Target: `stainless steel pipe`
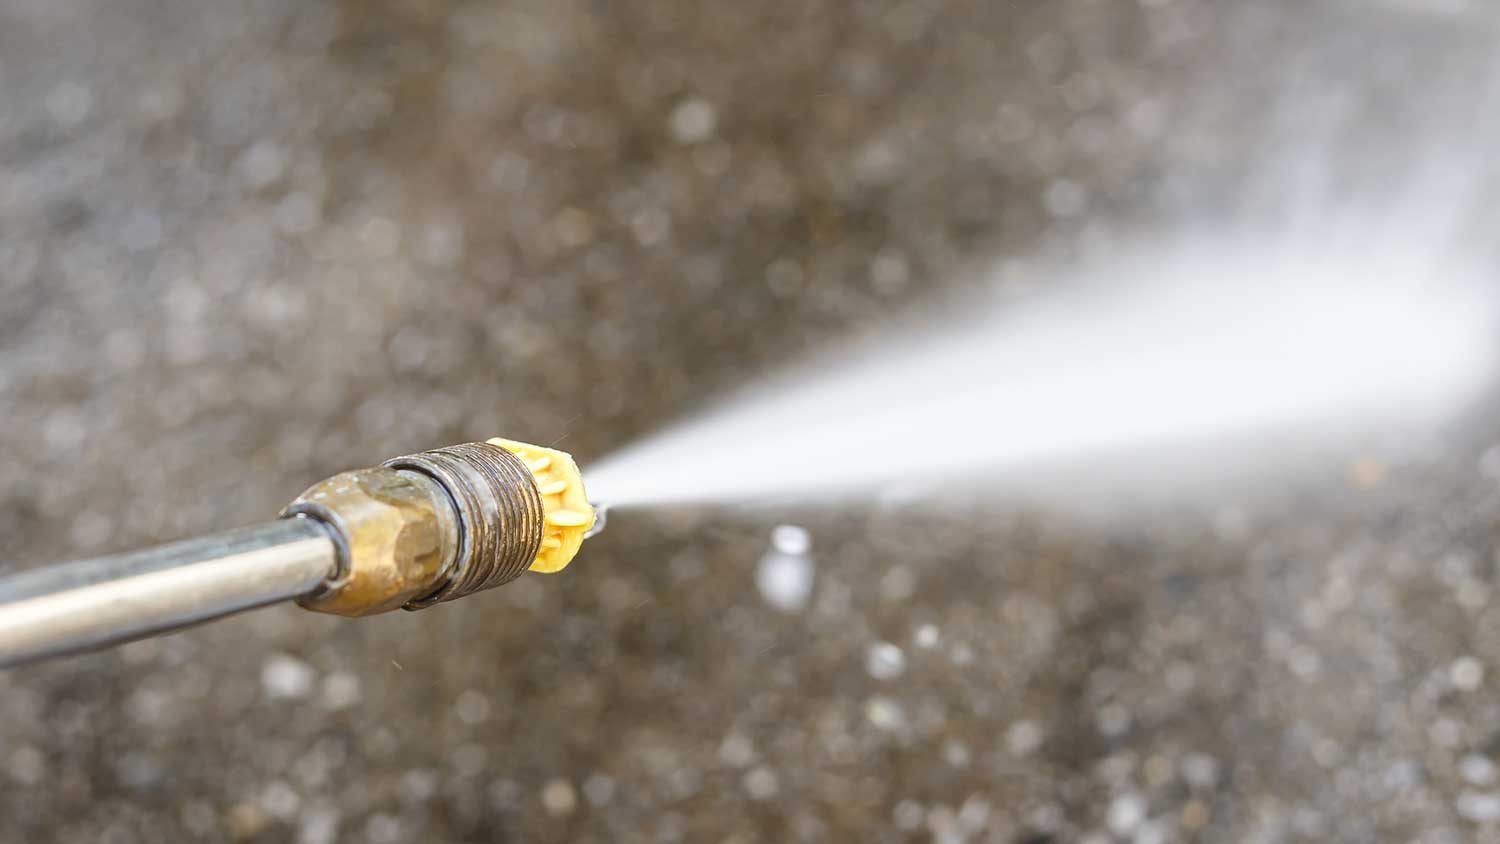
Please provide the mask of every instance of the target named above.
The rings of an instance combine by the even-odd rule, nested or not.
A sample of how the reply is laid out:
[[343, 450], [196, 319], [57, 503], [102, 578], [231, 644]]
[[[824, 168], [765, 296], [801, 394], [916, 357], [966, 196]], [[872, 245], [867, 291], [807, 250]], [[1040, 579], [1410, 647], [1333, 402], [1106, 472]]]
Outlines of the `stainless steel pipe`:
[[312, 593], [338, 571], [338, 549], [323, 525], [310, 519], [290, 518], [139, 551], [43, 568], [0, 579], [0, 667], [76, 652], [158, 633]]

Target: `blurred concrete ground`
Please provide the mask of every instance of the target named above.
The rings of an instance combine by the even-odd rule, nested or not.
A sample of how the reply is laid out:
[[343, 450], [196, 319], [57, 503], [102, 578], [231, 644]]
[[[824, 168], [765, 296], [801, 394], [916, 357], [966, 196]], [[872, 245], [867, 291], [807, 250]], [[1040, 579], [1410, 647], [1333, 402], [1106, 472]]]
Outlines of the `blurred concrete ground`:
[[[1483, 129], [1492, 85], [1493, 14], [1461, 3], [962, 2], [302, 2], [4, 0], [0, 5], [0, 557], [7, 568], [124, 548], [263, 519], [315, 478], [408, 451], [497, 433], [560, 444], [587, 460], [832, 337], [873, 333], [943, 287], [959, 296], [998, 257], [1013, 287], [1039, 262], [1103, 256], [1135, 231], [1222, 220], [1279, 218], [1288, 206], [1264, 174], [1301, 165], [1288, 140], [1316, 141], [1325, 190], [1373, 191], [1424, 160], [1423, 125]], [[1441, 437], [1333, 457], [1294, 482], [1102, 516], [1019, 502], [952, 505], [935, 514], [874, 505], [811, 514], [707, 512], [620, 517], [571, 570], [446, 607], [354, 623], [278, 608], [123, 649], [0, 675], [0, 840], [36, 842], [283, 841], [916, 841], [1500, 841], [1499, 613], [1493, 602], [1498, 424], [1481, 409]], [[755, 593], [755, 567], [776, 520], [810, 528], [817, 573], [810, 607], [783, 614]]]

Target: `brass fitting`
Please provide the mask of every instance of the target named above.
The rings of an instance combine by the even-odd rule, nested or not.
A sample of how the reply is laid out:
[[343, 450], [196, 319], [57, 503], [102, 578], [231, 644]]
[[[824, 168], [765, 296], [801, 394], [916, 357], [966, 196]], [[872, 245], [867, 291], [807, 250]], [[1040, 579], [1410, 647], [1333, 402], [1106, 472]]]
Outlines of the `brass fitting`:
[[414, 610], [504, 584], [528, 570], [555, 571], [568, 564], [595, 518], [571, 458], [564, 453], [504, 440], [468, 443], [397, 458], [378, 468], [341, 473], [311, 487], [284, 509], [282, 516], [316, 519], [327, 528], [339, 550], [339, 571], [322, 589], [298, 600], [307, 609], [361, 617], [401, 607]]
[[435, 482], [420, 474], [381, 467], [347, 472], [325, 479], [304, 492], [283, 511], [282, 517], [303, 516], [324, 523], [339, 550], [339, 571], [321, 590], [298, 601], [307, 609], [349, 616], [364, 616], [393, 610], [432, 592], [455, 561], [461, 532], [446, 492]]

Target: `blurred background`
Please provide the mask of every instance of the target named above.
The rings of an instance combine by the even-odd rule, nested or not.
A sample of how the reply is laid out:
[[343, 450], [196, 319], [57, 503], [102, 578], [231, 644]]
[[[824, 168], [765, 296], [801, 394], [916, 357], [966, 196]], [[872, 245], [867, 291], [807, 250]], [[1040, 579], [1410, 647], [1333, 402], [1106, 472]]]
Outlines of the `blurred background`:
[[[1022, 297], [1047, 277], [1031, 267], [1108, 257], [1136, 234], [1204, 224], [1294, 223], [1309, 209], [1394, 196], [1417, 171], [1464, 194], [1452, 233], [1487, 248], [1499, 15], [1485, 3], [887, 0], [437, 2], [433, 0], [0, 0], [0, 563], [7, 571], [264, 520], [315, 479], [394, 455], [498, 434], [550, 442], [588, 462], [835, 338], [875, 336], [921, 303], [977, 291]], [[278, 607], [112, 651], [0, 673], [0, 840], [22, 842], [923, 842], [1500, 841], [1500, 609], [1494, 596], [1500, 420], [1481, 402], [1434, 431], [1331, 448], [1287, 476], [1125, 505], [1002, 497], [803, 508], [710, 508], [619, 514], [570, 569], [452, 604], [355, 622]]]

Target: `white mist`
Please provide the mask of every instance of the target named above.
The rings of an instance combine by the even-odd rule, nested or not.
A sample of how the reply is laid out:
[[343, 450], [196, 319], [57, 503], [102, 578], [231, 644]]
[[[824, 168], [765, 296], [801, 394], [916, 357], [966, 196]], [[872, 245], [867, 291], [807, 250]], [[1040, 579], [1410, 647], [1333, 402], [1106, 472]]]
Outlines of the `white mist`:
[[1361, 429], [1436, 419], [1485, 385], [1495, 356], [1494, 310], [1468, 269], [1443, 249], [1401, 242], [1400, 230], [1354, 228], [1336, 245], [1309, 239], [1196, 237], [1075, 274], [1026, 302], [985, 308], [962, 324], [889, 337], [879, 350], [776, 379], [608, 457], [585, 472], [594, 499], [618, 507], [812, 497], [868, 491], [893, 482], [976, 484], [1011, 478], [1015, 467], [1122, 454], [1212, 438], [1345, 426]]

